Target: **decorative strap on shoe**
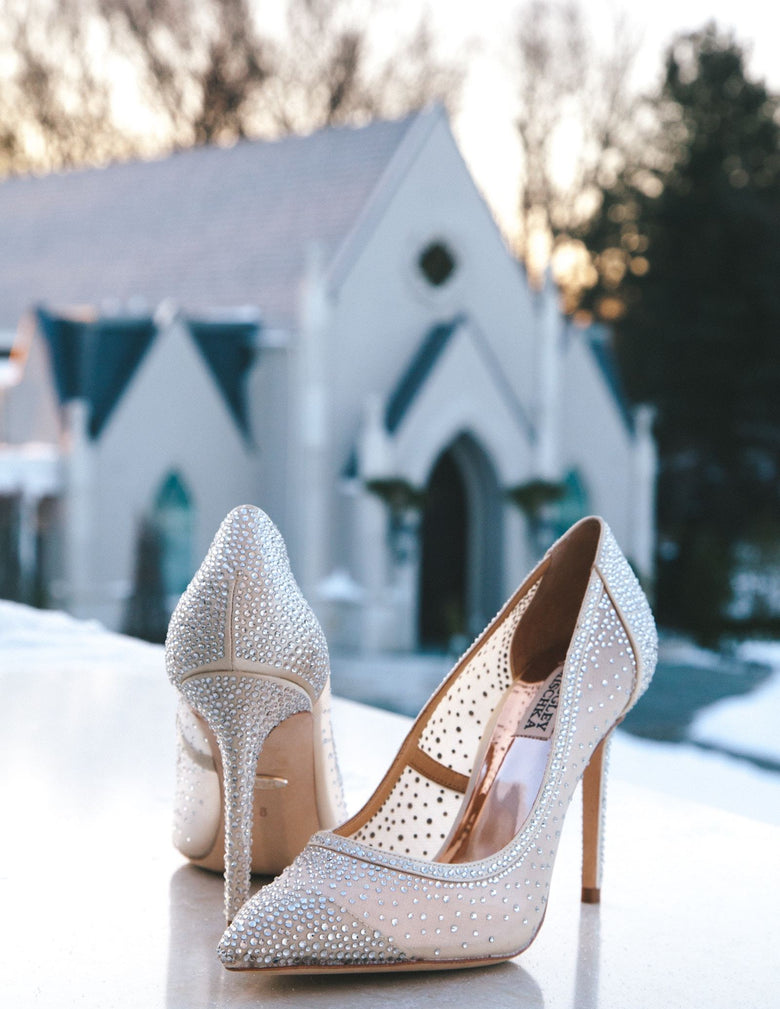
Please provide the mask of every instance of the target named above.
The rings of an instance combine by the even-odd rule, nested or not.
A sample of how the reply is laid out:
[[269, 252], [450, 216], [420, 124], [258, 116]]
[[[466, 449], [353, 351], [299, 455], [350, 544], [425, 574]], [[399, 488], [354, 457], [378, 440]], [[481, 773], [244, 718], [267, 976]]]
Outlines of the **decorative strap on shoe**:
[[448, 789], [462, 793], [466, 791], [469, 781], [469, 777], [449, 768], [430, 757], [427, 753], [418, 747], [409, 760], [408, 766], [436, 784]]

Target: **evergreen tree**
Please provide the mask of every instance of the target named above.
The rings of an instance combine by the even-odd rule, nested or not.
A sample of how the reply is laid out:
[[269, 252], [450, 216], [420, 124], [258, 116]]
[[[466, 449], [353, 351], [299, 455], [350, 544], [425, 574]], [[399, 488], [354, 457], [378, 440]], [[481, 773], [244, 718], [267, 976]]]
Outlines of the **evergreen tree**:
[[750, 535], [752, 525], [780, 512], [780, 130], [777, 99], [760, 82], [747, 78], [742, 48], [711, 25], [700, 32], [677, 38], [667, 54], [664, 85], [655, 106], [660, 129], [653, 163], [627, 173], [604, 196], [603, 204], [583, 237], [594, 253], [601, 281], [590, 293], [590, 307], [615, 321], [617, 349], [631, 394], [657, 406], [660, 454], [659, 526], [669, 562], [659, 567], [659, 608], [664, 619], [706, 631], [713, 628], [729, 594], [729, 563], [735, 541]]

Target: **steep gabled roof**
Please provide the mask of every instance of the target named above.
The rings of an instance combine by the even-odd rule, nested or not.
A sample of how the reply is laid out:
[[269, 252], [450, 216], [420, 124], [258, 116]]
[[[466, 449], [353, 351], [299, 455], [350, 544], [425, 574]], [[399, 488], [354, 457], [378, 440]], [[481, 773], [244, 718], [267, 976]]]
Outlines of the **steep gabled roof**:
[[[158, 335], [155, 321], [149, 317], [83, 320], [54, 314], [40, 307], [37, 312], [38, 324], [49, 349], [54, 385], [61, 405], [78, 398], [86, 402], [89, 409], [89, 436], [98, 439], [132, 379], [141, 361]], [[255, 352], [257, 324], [249, 322], [189, 320], [187, 326], [238, 428], [247, 439], [251, 438], [246, 392], [246, 377]]]
[[294, 318], [308, 244], [314, 241], [331, 257], [353, 228], [387, 166], [419, 114], [391, 122], [374, 122], [362, 128], [329, 128], [305, 137], [289, 137], [275, 142], [243, 141], [230, 148], [206, 147], [180, 152], [162, 160], [126, 162], [104, 168], [11, 179], [0, 184], [0, 326], [14, 327], [19, 317], [34, 305], [63, 306], [143, 299], [150, 309], [170, 297], [189, 314], [218, 306], [259, 305], [266, 325], [289, 325]]
[[461, 313], [448, 321], [436, 323], [427, 332], [388, 397], [384, 417], [385, 428], [391, 435], [395, 432], [422, 390], [428, 378], [453, 337], [464, 326], [480, 357], [490, 373], [497, 392], [502, 398], [520, 426], [526, 430], [531, 438], [535, 437], [534, 427], [521, 402], [508, 380], [499, 361], [484, 334], [473, 320]]
[[390, 434], [394, 433], [408, 411], [445, 348], [456, 330], [465, 319], [461, 314], [449, 321], [435, 324], [424, 337], [415, 353], [388, 398], [385, 413], [385, 427]]
[[49, 348], [54, 381], [59, 401], [63, 404], [75, 398], [87, 400], [90, 409], [89, 432], [92, 438], [97, 438], [154, 338], [155, 326], [151, 318], [89, 322], [53, 315], [42, 309], [38, 309], [38, 323]]

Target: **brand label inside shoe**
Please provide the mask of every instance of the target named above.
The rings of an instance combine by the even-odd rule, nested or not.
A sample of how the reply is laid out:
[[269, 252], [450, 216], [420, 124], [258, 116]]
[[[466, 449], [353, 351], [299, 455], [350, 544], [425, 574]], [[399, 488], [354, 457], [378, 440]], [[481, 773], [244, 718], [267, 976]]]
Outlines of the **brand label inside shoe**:
[[518, 727], [517, 735], [539, 739], [547, 739], [551, 736], [555, 721], [554, 717], [558, 706], [563, 669], [558, 669], [553, 677], [547, 680], [536, 697], [530, 712], [525, 714]]

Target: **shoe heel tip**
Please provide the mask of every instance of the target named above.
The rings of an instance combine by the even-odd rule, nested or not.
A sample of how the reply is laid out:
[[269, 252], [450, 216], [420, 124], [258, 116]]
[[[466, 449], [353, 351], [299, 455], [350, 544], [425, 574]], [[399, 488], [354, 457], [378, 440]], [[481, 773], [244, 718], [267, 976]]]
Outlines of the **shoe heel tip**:
[[582, 903], [589, 904], [600, 904], [600, 888], [596, 887], [582, 887], [582, 893], [581, 897]]

